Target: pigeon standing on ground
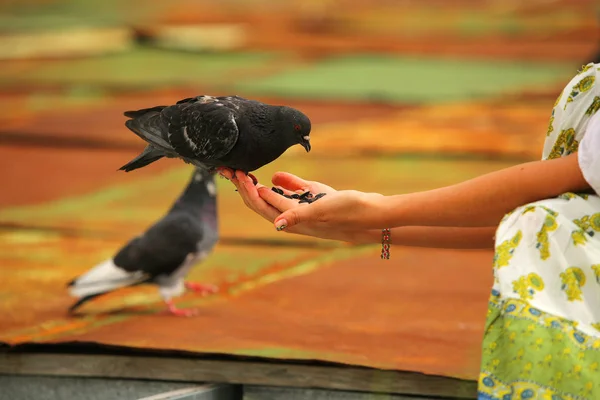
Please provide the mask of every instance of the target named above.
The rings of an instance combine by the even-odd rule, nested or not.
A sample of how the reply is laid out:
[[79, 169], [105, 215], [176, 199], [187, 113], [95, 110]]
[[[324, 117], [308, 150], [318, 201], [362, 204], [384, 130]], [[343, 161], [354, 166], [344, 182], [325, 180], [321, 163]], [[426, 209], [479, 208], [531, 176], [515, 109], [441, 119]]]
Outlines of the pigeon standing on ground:
[[194, 310], [178, 309], [174, 304], [172, 298], [183, 294], [186, 288], [205, 295], [219, 290], [214, 286], [189, 282], [184, 283], [184, 279], [194, 264], [204, 259], [212, 250], [219, 239], [216, 203], [216, 188], [213, 173], [197, 167], [190, 181], [182, 194], [164, 217], [153, 225], [143, 234], [133, 239], [117, 252], [113, 258], [103, 262], [69, 283], [70, 294], [80, 299], [69, 309], [72, 312], [86, 302], [98, 296], [124, 287], [147, 283], [158, 285], [160, 293], [172, 314], [183, 316], [194, 315]]
[[285, 106], [275, 106], [235, 96], [220, 97], [204, 96], [182, 99], [172, 106], [161, 106], [135, 111], [128, 111], [123, 114], [130, 118], [125, 124], [128, 128], [148, 143], [143, 152], [120, 169], [128, 172], [145, 166], [163, 157], [180, 158], [193, 165], [211, 170], [226, 168], [243, 171], [247, 174], [273, 161], [283, 154], [290, 147], [297, 144], [302, 145], [308, 153], [311, 149], [310, 140], [311, 123], [308, 117], [296, 109]]

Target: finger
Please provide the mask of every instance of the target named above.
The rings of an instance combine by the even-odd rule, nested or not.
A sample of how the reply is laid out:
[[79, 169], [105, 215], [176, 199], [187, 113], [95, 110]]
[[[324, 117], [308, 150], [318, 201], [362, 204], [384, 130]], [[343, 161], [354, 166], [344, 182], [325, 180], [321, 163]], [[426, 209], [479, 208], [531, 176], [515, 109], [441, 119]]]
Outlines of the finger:
[[245, 185], [249, 184], [253, 186], [254, 186], [254, 183], [252, 179], [242, 171], [236, 169], [234, 177], [243, 185]]
[[253, 180], [242, 172], [237, 171], [236, 176], [235, 183], [238, 188], [238, 192], [247, 206], [264, 217], [272, 221], [280, 212], [264, 201], [258, 193], [259, 188], [266, 188], [261, 184], [254, 185]]
[[285, 172], [278, 172], [273, 175], [272, 179], [272, 183], [276, 186], [280, 186], [291, 191], [295, 192], [301, 190], [307, 191], [309, 187], [311, 182], [305, 180], [295, 175]]
[[239, 188], [238, 192], [242, 198], [247, 207], [248, 207], [260, 215], [267, 220], [272, 221], [280, 214], [279, 210], [273, 207], [262, 199], [258, 194], [257, 190], [260, 188], [266, 188], [262, 185], [258, 184], [258, 188], [251, 184], [247, 185], [239, 184]]
[[261, 205], [257, 205], [258, 209], [258, 210], [255, 211], [262, 216], [264, 218], [272, 222], [280, 213], [277, 209], [271, 206], [263, 200], [262, 199], [260, 200], [264, 203]]
[[235, 174], [234, 172], [231, 177], [232, 178], [228, 178], [233, 184], [236, 188], [236, 191], [240, 192], [240, 186], [241, 186], [240, 182], [236, 179]]
[[305, 206], [307, 204], [299, 204], [298, 200], [292, 199], [287, 198], [274, 192], [266, 187], [263, 186], [258, 189], [258, 195], [266, 202], [277, 209], [281, 212], [285, 211], [289, 209], [301, 206]]
[[[245, 183], [245, 179], [247, 178], [244, 174], [238, 175], [238, 172], [239, 171], [234, 171], [233, 174], [231, 181], [234, 185], [247, 206], [251, 207], [249, 200], [251, 196], [250, 193], [246, 187]], [[238, 176], [239, 176], [243, 179], [238, 179]]]
[[288, 210], [282, 213], [274, 219], [274, 223], [277, 230], [279, 231], [290, 228], [302, 222], [306, 222], [312, 220], [316, 221], [318, 219], [316, 214], [318, 206], [310, 204], [312, 205], [300, 206]]
[[[235, 179], [233, 181], [237, 188], [240, 194], [248, 206], [258, 198], [259, 198], [256, 187], [253, 183], [251, 179], [242, 172], [236, 171], [235, 176], [234, 174]], [[245, 201], [249, 200], [249, 202]]]
[[231, 180], [232, 179], [234, 175], [234, 171], [233, 170], [228, 168], [223, 167], [221, 168], [217, 168], [218, 173], [225, 178], [229, 180]]

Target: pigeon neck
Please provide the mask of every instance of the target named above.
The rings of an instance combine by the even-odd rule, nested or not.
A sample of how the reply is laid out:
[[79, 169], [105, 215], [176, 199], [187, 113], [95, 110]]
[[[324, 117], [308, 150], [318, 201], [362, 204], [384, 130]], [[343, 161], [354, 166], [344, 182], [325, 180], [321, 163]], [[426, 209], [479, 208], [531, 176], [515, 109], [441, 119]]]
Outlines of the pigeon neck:
[[183, 210], [200, 215], [212, 212], [216, 209], [216, 187], [213, 173], [202, 172], [202, 173], [195, 171], [183, 192], [172, 207], [171, 211], [179, 210]]

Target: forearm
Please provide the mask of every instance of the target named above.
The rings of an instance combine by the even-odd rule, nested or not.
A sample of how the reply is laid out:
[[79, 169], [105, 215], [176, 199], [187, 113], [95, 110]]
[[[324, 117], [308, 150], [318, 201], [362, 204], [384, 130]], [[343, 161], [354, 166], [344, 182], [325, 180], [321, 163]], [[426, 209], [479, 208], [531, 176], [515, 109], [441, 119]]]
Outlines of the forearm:
[[[440, 227], [418, 226], [405, 226], [391, 229], [391, 244], [396, 245], [435, 248], [464, 249], [493, 249], [496, 226], [484, 227]], [[365, 230], [353, 234], [349, 232], [347, 241], [363, 244], [381, 243], [382, 230]]]
[[522, 205], [544, 199], [555, 197], [560, 194], [571, 191], [588, 191], [589, 186], [582, 175], [577, 162], [577, 153], [559, 159], [526, 163], [488, 174], [455, 185], [429, 191], [387, 197], [382, 198], [380, 208], [383, 212], [382, 226], [435, 226], [458, 227], [484, 227], [497, 225], [506, 213]]

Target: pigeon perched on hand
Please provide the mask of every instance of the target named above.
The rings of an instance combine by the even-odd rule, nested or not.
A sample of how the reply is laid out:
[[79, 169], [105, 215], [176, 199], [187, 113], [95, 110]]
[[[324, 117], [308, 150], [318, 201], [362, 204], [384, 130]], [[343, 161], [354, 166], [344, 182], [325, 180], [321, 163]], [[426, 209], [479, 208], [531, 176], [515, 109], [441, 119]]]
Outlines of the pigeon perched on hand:
[[183, 294], [186, 288], [204, 295], [218, 291], [215, 286], [188, 282], [184, 283], [184, 279], [194, 264], [204, 259], [212, 250], [219, 239], [216, 203], [216, 189], [213, 173], [197, 168], [186, 188], [165, 216], [153, 225], [143, 234], [131, 240], [112, 258], [103, 262], [69, 283], [70, 294], [80, 299], [70, 308], [71, 312], [93, 298], [120, 288], [147, 283], [159, 285], [159, 292], [173, 315], [188, 316], [195, 314], [194, 310], [178, 309], [174, 304], [172, 298]]
[[290, 147], [297, 144], [302, 145], [308, 153], [311, 149], [310, 140], [311, 123], [308, 117], [296, 109], [285, 106], [275, 106], [235, 96], [219, 97], [200, 96], [181, 100], [170, 106], [161, 106], [135, 111], [128, 111], [123, 114], [130, 118], [125, 124], [128, 128], [149, 144], [139, 156], [119, 169], [126, 172], [143, 167], [163, 157], [179, 158], [198, 167], [214, 170], [224, 167], [249, 173], [273, 161], [283, 154]]

